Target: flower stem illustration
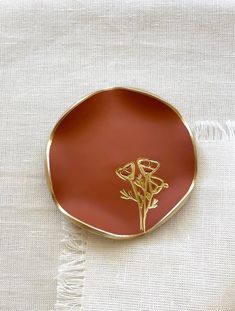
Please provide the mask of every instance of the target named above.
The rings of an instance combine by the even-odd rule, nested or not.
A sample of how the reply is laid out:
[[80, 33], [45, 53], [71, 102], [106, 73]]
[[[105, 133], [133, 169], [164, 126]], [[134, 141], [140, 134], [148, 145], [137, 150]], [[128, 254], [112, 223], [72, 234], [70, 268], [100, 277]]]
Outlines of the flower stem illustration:
[[136, 161], [139, 172], [136, 177], [136, 166], [134, 162], [130, 162], [123, 166], [116, 169], [116, 174], [123, 180], [129, 182], [131, 186], [131, 190], [127, 190], [123, 189], [120, 192], [122, 199], [127, 200], [131, 200], [137, 203], [139, 211], [139, 222], [140, 230], [146, 232], [146, 223], [147, 215], [150, 209], [155, 209], [158, 205], [158, 200], [154, 196], [158, 194], [163, 188], [167, 188], [170, 186], [160, 178], [153, 174], [160, 168], [160, 163], [156, 161], [144, 158], [140, 158]]

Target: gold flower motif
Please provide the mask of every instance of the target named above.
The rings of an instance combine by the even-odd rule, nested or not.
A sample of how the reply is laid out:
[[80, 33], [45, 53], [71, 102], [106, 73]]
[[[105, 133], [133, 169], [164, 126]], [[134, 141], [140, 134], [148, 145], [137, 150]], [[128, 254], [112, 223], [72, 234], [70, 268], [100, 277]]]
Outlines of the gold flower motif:
[[129, 162], [131, 163], [128, 163], [124, 166], [117, 169], [116, 172], [116, 173], [121, 179], [126, 180], [133, 180], [135, 175], [135, 164], [133, 162]]
[[163, 188], [167, 188], [170, 186], [160, 178], [153, 175], [160, 168], [160, 163], [156, 161], [145, 158], [138, 158], [137, 161], [137, 166], [140, 172], [136, 178], [135, 175], [136, 168], [134, 162], [130, 162], [123, 166], [116, 169], [116, 173], [121, 179], [130, 183], [132, 190], [128, 190], [123, 189], [120, 191], [122, 199], [127, 200], [131, 200], [136, 202], [138, 206], [139, 211], [140, 231], [146, 231], [146, 220], [148, 211], [151, 209], [157, 208], [158, 204], [158, 200], [154, 196], [158, 194]]

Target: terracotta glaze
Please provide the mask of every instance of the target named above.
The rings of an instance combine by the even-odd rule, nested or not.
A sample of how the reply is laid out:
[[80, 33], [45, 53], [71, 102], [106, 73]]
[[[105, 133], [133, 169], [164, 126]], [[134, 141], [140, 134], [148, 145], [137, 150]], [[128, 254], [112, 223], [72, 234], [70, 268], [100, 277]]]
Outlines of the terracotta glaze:
[[[51, 135], [47, 150], [47, 166], [50, 188], [57, 206], [74, 222], [111, 237], [126, 238], [141, 235], [156, 227], [180, 206], [192, 190], [194, 183], [196, 171], [196, 154], [191, 132], [187, 125], [178, 112], [169, 104], [155, 96], [140, 90], [123, 88], [115, 88], [96, 92], [88, 96], [70, 109], [58, 122]], [[150, 209], [147, 216], [145, 232], [139, 229], [139, 214], [136, 202], [120, 198], [120, 189], [130, 189], [129, 185], [115, 173], [117, 169], [130, 162], [136, 162], [138, 158], [151, 159], [160, 163], [157, 169], [157, 176], [165, 181], [170, 186], [157, 194], [158, 203], [156, 208]]]

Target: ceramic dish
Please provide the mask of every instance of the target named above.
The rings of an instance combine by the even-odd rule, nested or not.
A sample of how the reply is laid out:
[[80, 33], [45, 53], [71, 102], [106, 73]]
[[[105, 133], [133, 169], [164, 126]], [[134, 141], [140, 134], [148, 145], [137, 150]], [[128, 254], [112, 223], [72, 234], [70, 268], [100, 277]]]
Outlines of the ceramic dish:
[[73, 222], [92, 231], [109, 237], [122, 239], [136, 237], [151, 231], [164, 222], [179, 209], [188, 197], [194, 186], [196, 174], [196, 152], [191, 131], [177, 110], [164, 100], [152, 94], [136, 89], [118, 87], [99, 91], [89, 95], [82, 99], [68, 110], [61, 118], [52, 131], [47, 147], [47, 171], [50, 190], [58, 209]]

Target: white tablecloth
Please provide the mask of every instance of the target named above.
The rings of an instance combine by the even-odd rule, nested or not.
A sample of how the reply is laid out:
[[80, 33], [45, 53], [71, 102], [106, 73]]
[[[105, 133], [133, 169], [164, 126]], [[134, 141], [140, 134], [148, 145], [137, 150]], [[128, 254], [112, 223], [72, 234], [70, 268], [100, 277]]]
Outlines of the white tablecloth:
[[[235, 178], [234, 152], [235, 148], [234, 75], [234, 29], [235, 1], [155, 0], [96, 1], [81, 0], [55, 1], [5, 0], [0, 3], [0, 77], [1, 81], [0, 104], [0, 204], [1, 208], [0, 227], [0, 311], [47, 311], [52, 310], [101, 311], [235, 311], [235, 198], [234, 194]], [[113, 241], [91, 235], [66, 223], [55, 207], [48, 192], [44, 175], [45, 146], [52, 127], [64, 111], [81, 97], [94, 90], [114, 85], [138, 87], [157, 94], [175, 105], [192, 127], [196, 136], [199, 153], [199, 172], [197, 185], [191, 198], [179, 213], [157, 231], [143, 238], [127, 242]]]

